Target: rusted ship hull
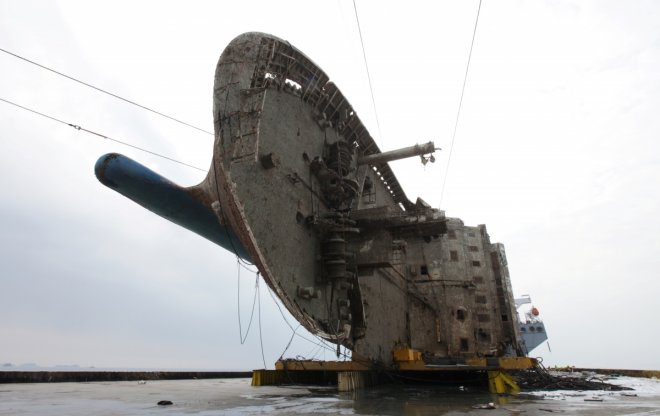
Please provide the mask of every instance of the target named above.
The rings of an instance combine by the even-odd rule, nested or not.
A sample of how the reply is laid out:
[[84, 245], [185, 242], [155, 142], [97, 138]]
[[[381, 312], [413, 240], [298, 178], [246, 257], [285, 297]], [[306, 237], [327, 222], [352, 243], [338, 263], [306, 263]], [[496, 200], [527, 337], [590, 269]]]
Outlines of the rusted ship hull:
[[[432, 143], [382, 154], [344, 95], [315, 63], [287, 42], [263, 33], [247, 33], [236, 38], [226, 48], [217, 65], [214, 90], [215, 144], [213, 162], [206, 180], [192, 188], [179, 188], [163, 179], [143, 180], [140, 173], [126, 174], [119, 165], [129, 163], [117, 155], [104, 157], [97, 163], [97, 175], [103, 182], [155, 212], [210, 239], [255, 264], [266, 282], [289, 310], [309, 331], [352, 350], [354, 355], [390, 365], [394, 358], [392, 351], [406, 347], [424, 353], [425, 362], [447, 362], [476, 357], [496, 357], [521, 354], [519, 334], [503, 246], [490, 243], [485, 226], [467, 227], [458, 219], [446, 219], [443, 211], [431, 208], [419, 198], [414, 204], [406, 196], [387, 162], [405, 156], [430, 154], [435, 150]], [[152, 184], [174, 191], [161, 198], [150, 196]], [[183, 202], [195, 207], [165, 210], [162, 206], [179, 207]], [[211, 227], [214, 234], [199, 232]]]

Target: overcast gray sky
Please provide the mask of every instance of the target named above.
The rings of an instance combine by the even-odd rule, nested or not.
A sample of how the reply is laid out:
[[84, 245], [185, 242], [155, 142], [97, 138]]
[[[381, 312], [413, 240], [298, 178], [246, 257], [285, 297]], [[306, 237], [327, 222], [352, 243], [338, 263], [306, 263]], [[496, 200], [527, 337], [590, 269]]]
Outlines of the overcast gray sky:
[[[546, 323], [552, 352], [544, 345], [533, 352], [549, 364], [622, 368], [660, 368], [657, 300], [660, 295], [660, 190], [660, 3], [653, 1], [487, 1], [483, 2], [458, 130], [441, 208], [470, 225], [486, 223], [492, 240], [505, 243], [515, 293], [530, 294]], [[198, 184], [205, 174], [81, 132], [0, 102], [0, 363], [78, 364], [82, 366], [223, 369], [248, 369], [262, 367], [257, 318], [244, 346], [239, 342], [237, 268], [234, 256], [209, 242], [154, 215], [99, 184], [92, 173], [96, 159], [107, 151], [124, 153], [182, 185]], [[391, 164], [410, 199], [419, 196], [438, 207], [478, 1], [406, 2], [357, 1], [381, 129], [377, 130], [352, 3], [345, 0], [321, 2], [297, 1], [168, 2], [158, 1], [0, 1], [0, 47], [211, 131], [213, 74], [218, 57], [231, 38], [246, 31], [263, 31], [288, 40], [320, 65], [340, 87], [384, 150], [432, 140], [442, 149], [435, 164], [423, 167], [415, 160]], [[210, 164], [213, 137], [136, 108], [0, 53], [0, 96], [58, 118], [206, 169]], [[262, 284], [261, 315], [265, 360], [269, 368], [282, 353], [292, 333]], [[254, 275], [242, 270], [240, 296], [244, 331], [254, 293]], [[299, 338], [285, 355], [313, 357], [318, 347]], [[315, 358], [332, 358], [332, 352], [320, 353]]]

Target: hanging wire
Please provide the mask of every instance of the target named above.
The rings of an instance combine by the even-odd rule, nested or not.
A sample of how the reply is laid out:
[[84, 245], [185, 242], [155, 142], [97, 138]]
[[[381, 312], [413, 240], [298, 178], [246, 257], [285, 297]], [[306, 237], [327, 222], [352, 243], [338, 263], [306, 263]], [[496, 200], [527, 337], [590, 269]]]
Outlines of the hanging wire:
[[479, 0], [479, 3], [475, 21], [471, 43], [462, 87], [453, 133], [444, 177], [440, 195], [439, 206], [441, 208], [450, 165], [451, 158], [454, 146], [455, 139], [464, 95], [473, 48], [475, 40], [482, 0]]
[[242, 260], [239, 256], [238, 262], [240, 267], [249, 272], [254, 273], [260, 273], [259, 270], [252, 269], [249, 267], [247, 266], [254, 266], [254, 264], [246, 262], [243, 258]]
[[383, 137], [379, 121], [379, 119], [375, 101], [372, 83], [365, 50], [361, 28], [359, 20], [357, 8], [355, 0], [353, 0], [353, 3], [358, 30], [359, 34], [363, 57], [368, 79], [369, 86], [373, 107], [379, 136], [382, 144]]
[[135, 145], [111, 137], [82, 127], [76, 124], [70, 123], [46, 114], [18, 104], [12, 101], [0, 97], [0, 101], [4, 102], [24, 110], [63, 124], [71, 127], [79, 131], [82, 131], [114, 142], [167, 160], [185, 166], [204, 172], [206, 172], [206, 170], [184, 162], [175, 159]]
[[257, 279], [257, 288], [256, 286], [258, 301], [258, 312], [259, 330], [260, 344], [261, 348], [261, 352], [264, 368], [265, 369], [267, 368], [265, 360], [263, 344], [262, 328], [261, 317], [261, 310], [260, 291], [260, 287], [258, 277]]
[[213, 133], [209, 131], [183, 121], [151, 108], [147, 107], [136, 102], [122, 97], [116, 94], [103, 89], [56, 70], [14, 53], [0, 47], [0, 51], [16, 58], [24, 61], [43, 69], [51, 72], [75, 82], [125, 102], [173, 121], [213, 136]]
[[291, 330], [295, 332], [295, 335], [302, 339], [315, 345], [330, 351], [335, 352], [335, 349], [329, 346], [326, 341], [319, 337], [315, 336], [318, 341], [312, 340], [298, 333], [297, 334], [297, 329], [294, 329], [287, 319], [279, 304], [279, 303], [268, 286], [268, 292], [273, 300], [281, 315], [284, 321]]
[[280, 355], [280, 360], [284, 358], [283, 357], [286, 352], [292, 343], [293, 340], [296, 334], [298, 329], [299, 329], [301, 325], [300, 322], [293, 332], [290, 339], [287, 344], [283, 351]]
[[253, 298], [253, 303], [251, 311], [250, 318], [246, 332], [244, 337], [243, 335], [241, 319], [240, 296], [240, 283], [241, 275], [240, 271], [241, 267], [240, 263], [237, 260], [238, 270], [238, 274], [237, 272], [238, 280], [237, 284], [238, 290], [237, 296], [238, 313], [239, 335], [239, 339], [242, 346], [245, 342], [249, 333], [253, 319], [256, 302], [257, 301], [259, 278], [259, 274], [255, 272], [255, 292]]
[[[315, 345], [311, 350], [306, 356], [307, 357], [309, 357], [309, 360], [314, 360], [319, 353], [324, 350], [320, 344], [319, 345]], [[304, 356], [303, 359], [304, 361]]]

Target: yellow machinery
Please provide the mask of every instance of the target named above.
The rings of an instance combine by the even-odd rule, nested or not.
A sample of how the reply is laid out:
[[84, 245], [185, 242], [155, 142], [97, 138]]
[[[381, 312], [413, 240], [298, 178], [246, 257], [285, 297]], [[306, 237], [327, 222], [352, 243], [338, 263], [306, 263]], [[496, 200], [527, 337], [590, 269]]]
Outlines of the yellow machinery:
[[535, 359], [527, 357], [510, 357], [467, 359], [460, 363], [449, 365], [436, 365], [428, 364], [423, 361], [421, 352], [408, 348], [398, 348], [392, 351], [394, 365], [390, 368], [379, 368], [370, 363], [357, 361], [280, 360], [275, 363], [275, 370], [253, 370], [252, 386], [291, 384], [308, 384], [337, 385], [339, 391], [352, 391], [386, 382], [394, 377], [423, 379], [432, 382], [451, 375], [477, 374], [487, 381], [490, 392], [497, 394], [517, 394], [520, 390], [514, 378], [507, 371], [523, 370], [535, 367], [538, 363]]

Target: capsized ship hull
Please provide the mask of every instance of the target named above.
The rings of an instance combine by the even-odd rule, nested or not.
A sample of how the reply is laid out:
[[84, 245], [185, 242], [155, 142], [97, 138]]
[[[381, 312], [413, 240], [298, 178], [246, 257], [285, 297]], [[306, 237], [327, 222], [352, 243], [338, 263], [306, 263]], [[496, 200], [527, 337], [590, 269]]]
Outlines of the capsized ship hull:
[[206, 179], [195, 187], [181, 188], [121, 155], [106, 155], [97, 162], [96, 173], [102, 182], [167, 219], [192, 230], [255, 264], [266, 282], [298, 321], [314, 334], [351, 349], [354, 356], [389, 364], [393, 359], [392, 350], [408, 347], [423, 352], [426, 362], [458, 362], [464, 358], [521, 355], [520, 338], [503, 246], [490, 242], [485, 226], [469, 227], [418, 199], [414, 204], [406, 196], [387, 162], [402, 157], [430, 155], [435, 149], [432, 143], [382, 153], [343, 94], [317, 65], [287, 42], [263, 33], [245, 33], [230, 42], [217, 64], [214, 89], [215, 144], [212, 165]]

